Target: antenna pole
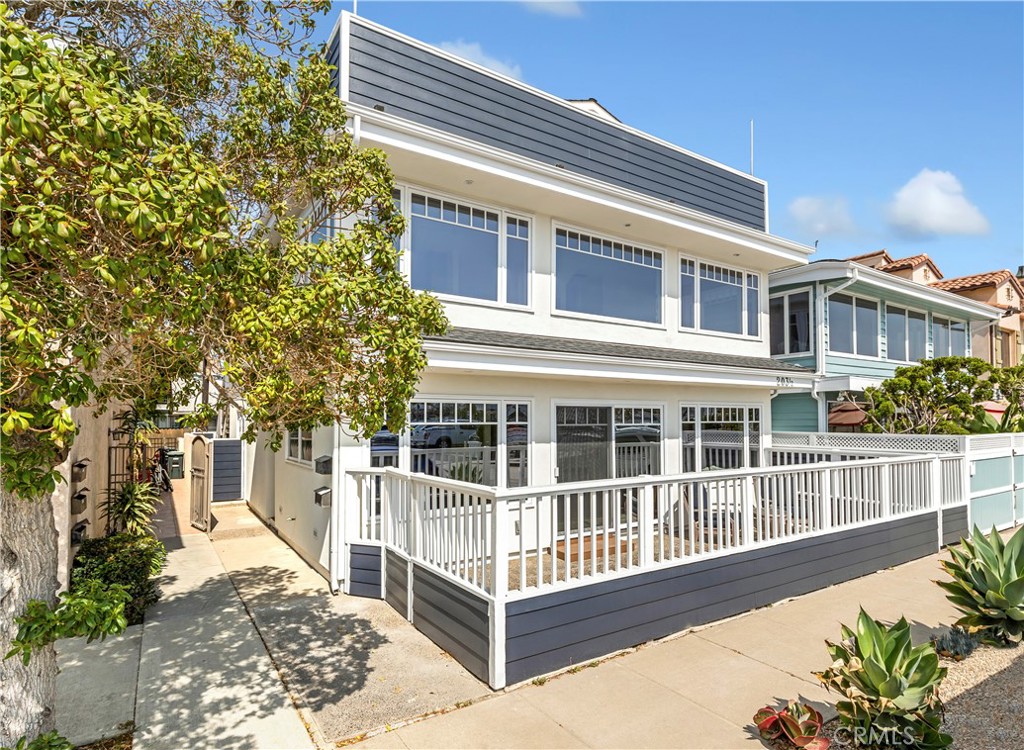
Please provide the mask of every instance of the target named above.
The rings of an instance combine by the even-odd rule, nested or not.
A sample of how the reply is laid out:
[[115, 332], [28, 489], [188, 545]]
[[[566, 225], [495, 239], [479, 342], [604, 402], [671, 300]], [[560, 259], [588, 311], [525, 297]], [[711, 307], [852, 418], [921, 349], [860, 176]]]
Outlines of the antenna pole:
[[358, 15], [358, 0], [353, 0], [352, 13], [354, 15]]
[[754, 176], [754, 121], [752, 118], [750, 121], [750, 174]]

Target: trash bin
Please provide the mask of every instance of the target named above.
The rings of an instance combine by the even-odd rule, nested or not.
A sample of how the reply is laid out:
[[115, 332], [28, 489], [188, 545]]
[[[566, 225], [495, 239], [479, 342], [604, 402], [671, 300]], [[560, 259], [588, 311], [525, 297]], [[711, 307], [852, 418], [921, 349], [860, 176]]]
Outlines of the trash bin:
[[170, 479], [180, 479], [184, 478], [184, 452], [175, 450], [167, 450], [165, 454], [167, 463], [167, 472]]

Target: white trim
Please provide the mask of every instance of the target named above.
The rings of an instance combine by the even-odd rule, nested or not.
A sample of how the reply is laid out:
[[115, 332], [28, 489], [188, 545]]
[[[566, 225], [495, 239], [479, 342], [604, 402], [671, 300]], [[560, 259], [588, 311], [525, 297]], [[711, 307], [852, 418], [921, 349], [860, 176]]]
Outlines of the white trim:
[[[740, 177], [767, 186], [766, 181], [736, 168], [720, 163], [644, 132], [619, 122], [613, 122], [593, 113], [573, 105], [569, 102], [542, 90], [458, 56], [358, 16], [353, 16], [347, 11], [342, 10], [342, 15], [354, 19], [359, 24], [433, 54], [542, 98], [576, 114], [582, 114], [604, 125], [614, 127], [693, 158], [712, 166], [720, 168]], [[767, 215], [767, 197], [765, 205]]]
[[[731, 243], [796, 264], [805, 264], [813, 248], [702, 212], [523, 157], [439, 130], [408, 121], [355, 104], [348, 104], [349, 112], [363, 115], [363, 138], [370, 138], [385, 147], [394, 147], [492, 174], [505, 179], [557, 192], [611, 208], [628, 211], [634, 215]], [[378, 127], [369, 128], [367, 123]]]
[[[883, 290], [906, 295], [922, 301], [962, 311], [972, 317], [997, 319], [1002, 316], [1003, 310], [939, 289], [928, 286], [897, 276], [849, 261], [818, 261], [807, 265], [770, 272], [770, 283], [777, 285], [815, 281], [827, 282], [853, 278], [866, 284]], [[939, 311], [939, 315], [949, 317], [946, 313]]]
[[[617, 323], [663, 330], [668, 330], [666, 319], [666, 283], [665, 272], [670, 251], [660, 247], [637, 242], [600, 231], [595, 231], [567, 223], [552, 216], [551, 223], [551, 251], [550, 259], [552, 271], [551, 276], [551, 307], [550, 314], [555, 317], [559, 316], [588, 319], [603, 322]], [[592, 240], [596, 238], [605, 241], [627, 245], [634, 249], [645, 250], [657, 253], [661, 256], [661, 267], [647, 266], [660, 272], [660, 288], [659, 295], [661, 320], [656, 322], [600, 315], [558, 308], [557, 303], [558, 281], [557, 258], [558, 245], [556, 237], [559, 230], [563, 230], [569, 233], [585, 234]], [[612, 258], [623, 263], [630, 262]], [[566, 248], [571, 252], [575, 252], [570, 248]]]
[[451, 369], [507, 374], [515, 373], [546, 376], [615, 379], [631, 379], [651, 382], [726, 385], [777, 388], [779, 377], [791, 378], [794, 382], [789, 388], [795, 391], [812, 389], [814, 373], [664, 361], [647, 360], [606, 355], [593, 355], [502, 347], [435, 340], [428, 340], [423, 344], [428, 356], [428, 367], [442, 370]]

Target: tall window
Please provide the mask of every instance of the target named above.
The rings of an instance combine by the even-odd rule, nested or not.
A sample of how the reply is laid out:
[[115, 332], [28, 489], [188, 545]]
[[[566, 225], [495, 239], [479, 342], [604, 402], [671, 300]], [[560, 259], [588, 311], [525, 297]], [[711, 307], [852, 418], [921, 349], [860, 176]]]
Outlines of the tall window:
[[955, 321], [933, 317], [932, 329], [933, 333], [933, 357], [950, 356], [966, 356], [968, 350], [967, 337], [967, 324], [963, 321]]
[[699, 263], [687, 258], [680, 258], [680, 327], [751, 336], [759, 335], [760, 305], [760, 280], [758, 275], [705, 263]]
[[520, 305], [528, 305], [529, 251], [530, 225], [528, 220], [461, 202], [413, 192], [411, 198], [410, 247], [411, 283], [414, 288], [454, 296]]
[[683, 406], [681, 410], [683, 458], [683, 472], [720, 469], [731, 469], [760, 466], [761, 449], [760, 408], [739, 406]]
[[[504, 486], [514, 487], [528, 485], [529, 405], [524, 403], [487, 401], [435, 400], [414, 400], [410, 405], [410, 443], [412, 471], [487, 486], [501, 486], [504, 472]], [[505, 452], [501, 454], [499, 436], [504, 429]]]
[[769, 300], [770, 343], [772, 355], [810, 353], [810, 291], [803, 291], [774, 297]]
[[556, 256], [556, 309], [566, 311], [652, 323], [662, 323], [662, 253], [558, 227], [555, 234]]
[[662, 416], [660, 407], [556, 406], [556, 453], [558, 472], [557, 478], [560, 483], [636, 476], [642, 474], [659, 474], [661, 470]]
[[908, 334], [908, 360], [917, 362], [927, 357], [927, 314], [909, 311], [907, 316]]
[[866, 300], [842, 294], [834, 294], [829, 297], [828, 306], [828, 318], [829, 350], [835, 352], [853, 353], [864, 356], [878, 356], [879, 313], [877, 301]]

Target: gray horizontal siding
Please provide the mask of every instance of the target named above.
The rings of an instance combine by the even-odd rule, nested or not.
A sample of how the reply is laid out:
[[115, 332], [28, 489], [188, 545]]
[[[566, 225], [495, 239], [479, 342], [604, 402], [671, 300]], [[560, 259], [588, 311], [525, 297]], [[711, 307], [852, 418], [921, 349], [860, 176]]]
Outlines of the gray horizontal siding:
[[352, 18], [349, 64], [349, 97], [352, 102], [372, 107], [382, 105], [386, 112], [516, 154], [638, 192], [761, 230], [765, 229], [765, 197], [762, 183], [601, 121], [436, 54], [364, 26]]
[[381, 590], [381, 551], [379, 547], [355, 544], [350, 546], [349, 569], [349, 591], [351, 595], [374, 598], [380, 598]]
[[489, 615], [488, 602], [418, 565], [413, 566], [413, 625], [447, 651], [469, 671], [475, 676], [487, 683], [489, 676]]
[[942, 516], [942, 542], [944, 546], [954, 545], [959, 543], [962, 538], [968, 536], [968, 513], [967, 506], [943, 509]]
[[937, 517], [930, 514], [666, 569], [509, 603], [506, 609], [506, 674], [510, 683], [576, 664], [643, 642], [821, 588], [934, 553], [937, 546]]
[[241, 440], [214, 440], [213, 448], [212, 499], [216, 501], [226, 501], [242, 499], [242, 461]]
[[408, 612], [408, 562], [401, 556], [389, 550], [386, 556], [386, 567], [385, 600], [405, 618]]

